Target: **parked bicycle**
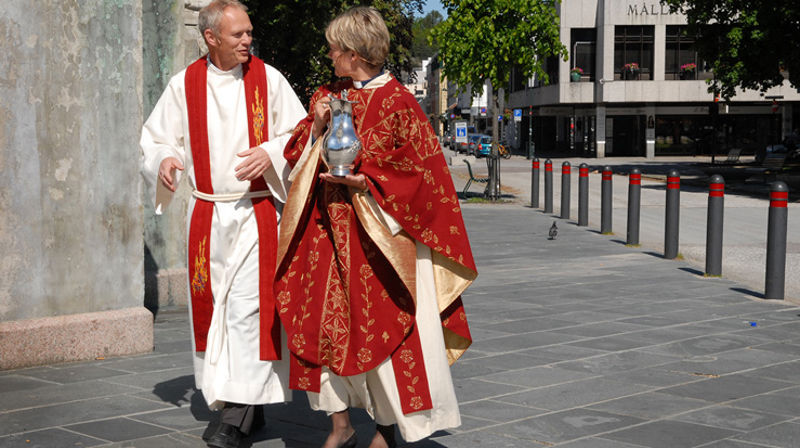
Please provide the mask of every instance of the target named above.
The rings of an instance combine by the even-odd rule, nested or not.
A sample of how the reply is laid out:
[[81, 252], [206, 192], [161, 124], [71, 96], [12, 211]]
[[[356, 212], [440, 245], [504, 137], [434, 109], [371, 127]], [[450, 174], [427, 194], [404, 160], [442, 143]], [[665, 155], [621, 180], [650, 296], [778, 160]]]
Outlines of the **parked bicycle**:
[[511, 157], [511, 153], [504, 145], [500, 144], [499, 146], [498, 144], [498, 154], [505, 159], [509, 159]]

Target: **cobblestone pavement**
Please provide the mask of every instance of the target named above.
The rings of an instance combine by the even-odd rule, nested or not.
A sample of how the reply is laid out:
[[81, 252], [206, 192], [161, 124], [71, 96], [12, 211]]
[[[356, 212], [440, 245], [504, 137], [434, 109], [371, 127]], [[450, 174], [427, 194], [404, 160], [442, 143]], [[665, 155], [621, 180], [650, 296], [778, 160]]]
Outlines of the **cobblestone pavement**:
[[[648, 247], [628, 248], [615, 236], [600, 235], [595, 228], [582, 228], [519, 203], [499, 205], [464, 204], [464, 214], [481, 276], [463, 296], [475, 343], [452, 369], [462, 414], [462, 426], [406, 447], [537, 447], [592, 448], [677, 447], [741, 448], [800, 447], [800, 308], [788, 302], [758, 300], [747, 286], [725, 278], [705, 278], [690, 262], [666, 260]], [[155, 323], [155, 351], [146, 355], [0, 372], [0, 447], [56, 447], [79, 446], [153, 447], [204, 446], [201, 437], [217, 416], [207, 410], [201, 394], [193, 388], [188, 324], [186, 311], [160, 312]], [[324, 414], [309, 411], [302, 393], [292, 403], [267, 407], [267, 427], [255, 433], [248, 447], [318, 447], [324, 439], [329, 423]], [[352, 412], [363, 448], [375, 432], [364, 412]], [[548, 230], [555, 220], [559, 230], [556, 240], [548, 240]]]

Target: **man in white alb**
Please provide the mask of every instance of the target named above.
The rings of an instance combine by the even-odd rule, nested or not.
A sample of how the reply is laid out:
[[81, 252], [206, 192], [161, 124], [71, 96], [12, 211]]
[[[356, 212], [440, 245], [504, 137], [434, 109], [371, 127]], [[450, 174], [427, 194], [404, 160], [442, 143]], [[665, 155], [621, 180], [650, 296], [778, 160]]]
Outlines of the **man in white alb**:
[[156, 214], [167, 205], [183, 171], [187, 174], [193, 192], [188, 215], [188, 263], [195, 380], [211, 409], [222, 409], [220, 425], [207, 442], [212, 447], [235, 448], [261, 419], [257, 414], [261, 404], [281, 402], [288, 398], [288, 371], [285, 341], [281, 344], [281, 329], [274, 305], [273, 288], [278, 223], [288, 187], [286, 181], [289, 170], [282, 153], [295, 125], [307, 114], [283, 75], [251, 54], [252, 26], [244, 6], [236, 0], [216, 0], [200, 11], [199, 26], [210, 52], [173, 78], [143, 127], [141, 146], [143, 151], [142, 172], [149, 192], [155, 199]]

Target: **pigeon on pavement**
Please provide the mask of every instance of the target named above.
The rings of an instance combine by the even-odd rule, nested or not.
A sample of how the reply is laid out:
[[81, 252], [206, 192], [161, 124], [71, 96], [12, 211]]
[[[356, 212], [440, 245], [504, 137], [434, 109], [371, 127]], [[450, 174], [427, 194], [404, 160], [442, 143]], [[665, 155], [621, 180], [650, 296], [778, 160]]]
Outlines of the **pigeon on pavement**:
[[556, 239], [558, 233], [558, 229], [555, 220], [549, 230], [549, 239], [552, 240]]

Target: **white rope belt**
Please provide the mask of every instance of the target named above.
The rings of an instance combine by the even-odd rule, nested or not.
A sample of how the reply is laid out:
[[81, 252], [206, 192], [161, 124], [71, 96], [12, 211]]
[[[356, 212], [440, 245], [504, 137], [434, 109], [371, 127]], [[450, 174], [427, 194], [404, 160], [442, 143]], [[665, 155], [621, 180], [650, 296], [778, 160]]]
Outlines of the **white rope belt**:
[[207, 194], [194, 189], [191, 194], [196, 198], [211, 202], [235, 202], [244, 199], [250, 199], [271, 196], [271, 192], [269, 190], [265, 190], [252, 192], [244, 192], [221, 194]]

